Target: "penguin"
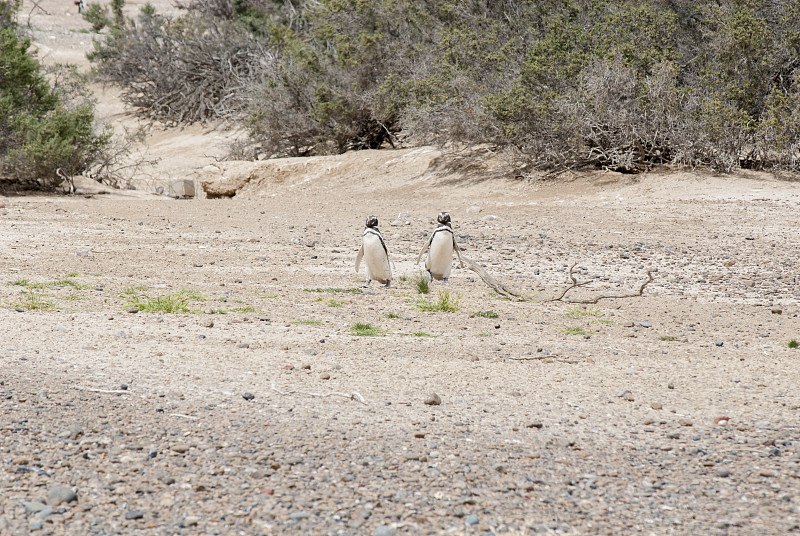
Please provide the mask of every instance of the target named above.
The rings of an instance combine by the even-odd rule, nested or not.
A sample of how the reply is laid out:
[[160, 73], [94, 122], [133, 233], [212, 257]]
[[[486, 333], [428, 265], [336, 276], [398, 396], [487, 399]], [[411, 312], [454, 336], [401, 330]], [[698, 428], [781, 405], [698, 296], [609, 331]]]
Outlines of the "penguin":
[[446, 212], [441, 212], [437, 218], [439, 224], [430, 236], [427, 242], [420, 253], [416, 262], [418, 265], [424, 253], [428, 252], [425, 264], [430, 280], [441, 280], [447, 285], [452, 267], [453, 252], [455, 252], [461, 265], [464, 265], [452, 228], [450, 215]]
[[364, 259], [366, 268], [366, 283], [363, 287], [368, 287], [373, 279], [382, 283], [388, 288], [392, 278], [388, 249], [382, 236], [378, 228], [378, 219], [374, 216], [369, 216], [366, 221], [366, 226], [363, 233], [362, 240], [362, 245], [356, 258], [355, 268], [358, 273], [362, 259]]

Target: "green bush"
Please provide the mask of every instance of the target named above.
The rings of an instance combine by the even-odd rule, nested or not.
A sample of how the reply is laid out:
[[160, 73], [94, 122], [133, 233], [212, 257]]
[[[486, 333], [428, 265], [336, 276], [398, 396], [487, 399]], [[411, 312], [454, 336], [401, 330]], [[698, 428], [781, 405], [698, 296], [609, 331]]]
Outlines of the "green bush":
[[47, 81], [38, 62], [29, 52], [30, 39], [21, 37], [10, 15], [9, 3], [1, 3], [0, 18], [5, 26], [0, 31], [0, 185], [18, 188], [53, 189], [62, 181], [84, 171], [109, 139], [106, 135], [95, 135], [93, 128], [94, 117], [93, 108], [83, 99], [71, 99], [76, 91], [67, 84], [54, 88]]

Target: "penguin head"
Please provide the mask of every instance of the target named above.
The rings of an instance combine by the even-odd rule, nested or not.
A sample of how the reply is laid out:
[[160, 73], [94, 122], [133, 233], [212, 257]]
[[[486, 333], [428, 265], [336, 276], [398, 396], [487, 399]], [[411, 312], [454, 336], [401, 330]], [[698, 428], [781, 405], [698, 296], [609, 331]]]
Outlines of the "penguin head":
[[451, 219], [449, 213], [445, 212], [442, 212], [438, 215], [437, 220], [438, 222], [443, 225], [451, 226]]
[[366, 220], [366, 227], [369, 228], [376, 228], [378, 225], [378, 220], [376, 216], [369, 216]]

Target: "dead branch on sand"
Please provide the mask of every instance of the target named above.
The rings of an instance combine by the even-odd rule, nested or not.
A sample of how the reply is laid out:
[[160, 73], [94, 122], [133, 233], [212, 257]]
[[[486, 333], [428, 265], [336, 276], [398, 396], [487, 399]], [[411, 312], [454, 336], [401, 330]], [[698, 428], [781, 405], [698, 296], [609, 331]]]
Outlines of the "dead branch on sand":
[[487, 285], [504, 298], [515, 301], [525, 301], [525, 298], [521, 296], [498, 281], [494, 278], [484, 269], [474, 261], [463, 256], [460, 256], [461, 264], [478, 274]]
[[73, 386], [74, 389], [81, 391], [106, 394], [131, 394], [130, 390], [110, 390], [93, 388], [77, 386]]
[[625, 294], [602, 294], [592, 299], [576, 300], [565, 300], [564, 297], [570, 291], [575, 288], [587, 285], [590, 281], [578, 282], [574, 274], [574, 269], [577, 263], [574, 263], [570, 268], [568, 276], [573, 283], [563, 291], [559, 297], [547, 300], [549, 302], [560, 301], [564, 303], [585, 304], [596, 304], [602, 299], [629, 298], [642, 296], [643, 291], [648, 284], [654, 280], [652, 273], [658, 270], [647, 270], [648, 280], [641, 284], [637, 292]]
[[307, 391], [295, 390], [284, 391], [280, 390], [272, 382], [271, 386], [271, 390], [281, 395], [302, 394], [314, 397], [324, 397], [337, 396], [354, 400], [356, 400], [366, 405], [365, 400], [362, 395], [357, 392], [347, 393], [334, 392], [326, 393], [316, 393]]

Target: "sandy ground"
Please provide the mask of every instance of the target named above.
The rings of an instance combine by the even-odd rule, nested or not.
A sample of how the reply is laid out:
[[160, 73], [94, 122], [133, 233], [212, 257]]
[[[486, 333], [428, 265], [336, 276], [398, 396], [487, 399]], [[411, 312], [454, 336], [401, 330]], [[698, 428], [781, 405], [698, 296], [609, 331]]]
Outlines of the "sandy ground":
[[[84, 196], [0, 196], [0, 333], [0, 534], [661, 534], [780, 535], [800, 531], [800, 350], [788, 347], [799, 336], [800, 183], [757, 174], [724, 177], [670, 170], [634, 177], [600, 172], [553, 182], [485, 181], [449, 171], [432, 147], [255, 163], [211, 163], [174, 150], [173, 176], [235, 185], [233, 198], [178, 200], [148, 193], [85, 188]], [[415, 259], [441, 210], [449, 210], [463, 252], [529, 299], [521, 303], [499, 299], [472, 271], [455, 268], [449, 286], [434, 283], [428, 296], [417, 293]], [[363, 277], [353, 269], [365, 217], [376, 214], [395, 262], [393, 286], [362, 289]], [[592, 282], [566, 295], [567, 300], [635, 290], [657, 269], [641, 297], [602, 300], [594, 306], [546, 301], [565, 290], [572, 265], [578, 280]], [[424, 311], [446, 293], [458, 302], [456, 312]], [[160, 297], [160, 304], [185, 303], [190, 313], [146, 312]], [[374, 337], [354, 334], [357, 322], [380, 329]], [[185, 140], [163, 132], [156, 139], [181, 147]]]

